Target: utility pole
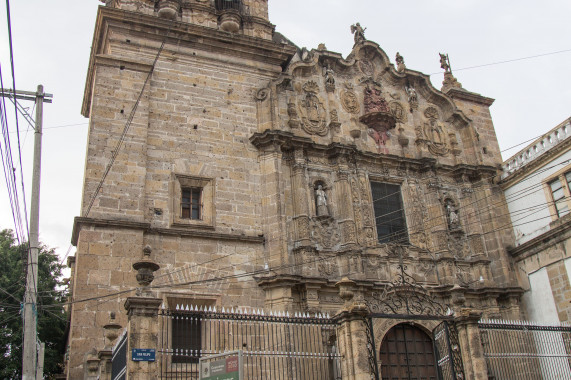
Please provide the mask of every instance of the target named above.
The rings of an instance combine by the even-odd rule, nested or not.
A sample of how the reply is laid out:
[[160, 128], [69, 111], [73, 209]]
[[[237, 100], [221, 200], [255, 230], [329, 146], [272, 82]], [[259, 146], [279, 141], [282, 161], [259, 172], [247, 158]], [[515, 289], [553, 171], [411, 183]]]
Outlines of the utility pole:
[[[35, 101], [36, 112], [35, 123], [33, 171], [30, 215], [29, 248], [27, 267], [27, 275], [26, 290], [24, 298], [24, 336], [22, 366], [22, 380], [29, 380], [36, 379], [38, 359], [37, 340], [37, 302], [39, 235], [39, 210], [41, 167], [41, 153], [43, 106], [44, 102], [51, 103], [52, 94], [45, 94], [42, 85], [38, 85], [37, 92], [15, 91], [1, 89], [0, 95], [8, 97], [17, 105], [18, 99]], [[43, 364], [43, 357], [40, 362]]]

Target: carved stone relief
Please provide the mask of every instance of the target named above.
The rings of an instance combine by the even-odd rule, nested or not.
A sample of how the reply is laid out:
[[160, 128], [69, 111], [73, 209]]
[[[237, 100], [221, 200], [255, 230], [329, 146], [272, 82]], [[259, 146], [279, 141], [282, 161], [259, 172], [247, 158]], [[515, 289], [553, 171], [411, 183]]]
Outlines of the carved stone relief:
[[407, 121], [407, 114], [404, 109], [404, 108], [399, 102], [393, 101], [389, 103], [390, 113], [396, 120], [397, 122], [402, 123], [406, 123]]
[[360, 111], [360, 105], [357, 96], [354, 91], [350, 89], [346, 89], [341, 92], [341, 102], [342, 106], [346, 112], [353, 114], [358, 114]]
[[324, 274], [328, 277], [333, 277], [338, 276], [338, 272], [339, 272], [337, 263], [336, 258], [333, 256], [325, 259], [321, 258], [319, 260], [318, 267], [320, 274]]
[[300, 127], [300, 123], [298, 114], [295, 103], [291, 101], [288, 105], [287, 110], [289, 118], [288, 122], [288, 126], [292, 129], [296, 129]]
[[326, 135], [328, 132], [325, 115], [325, 110], [323, 105], [317, 95], [319, 88], [315, 82], [311, 81], [304, 84], [303, 89], [306, 93], [303, 99], [300, 103], [302, 126], [305, 132], [309, 134], [316, 134], [322, 136]]
[[428, 149], [431, 154], [439, 156], [445, 156], [450, 153], [450, 149], [447, 143], [448, 134], [445, 131], [442, 125], [438, 124], [439, 115], [438, 111], [435, 107], [429, 106], [424, 112], [424, 116], [429, 120], [421, 126], [417, 126], [415, 130], [417, 137], [416, 144], [424, 144]]
[[338, 224], [330, 219], [320, 219], [318, 220], [312, 219], [310, 225], [311, 223], [311, 238], [314, 243], [321, 247], [326, 249], [330, 249], [334, 247], [340, 243], [340, 236]]
[[361, 59], [358, 64], [361, 71], [365, 76], [369, 77], [373, 77], [375, 72], [374, 71], [374, 66], [372, 62], [370, 60], [366, 59]]

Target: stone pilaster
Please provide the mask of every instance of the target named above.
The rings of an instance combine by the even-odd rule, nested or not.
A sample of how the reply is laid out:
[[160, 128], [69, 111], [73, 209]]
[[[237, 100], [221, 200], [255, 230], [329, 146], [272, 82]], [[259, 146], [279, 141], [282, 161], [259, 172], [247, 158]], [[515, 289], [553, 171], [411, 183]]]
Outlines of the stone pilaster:
[[112, 368], [112, 350], [101, 350], [98, 352], [99, 364], [99, 380], [111, 380]]
[[335, 285], [339, 290], [339, 295], [345, 302], [344, 309], [336, 316], [339, 320], [339, 326], [337, 330], [339, 346], [339, 350], [342, 358], [342, 378], [349, 380], [371, 380], [371, 370], [369, 366], [369, 358], [367, 332], [367, 327], [366, 322], [370, 312], [365, 304], [364, 304], [354, 281], [345, 277]]
[[158, 350], [159, 325], [158, 316], [159, 309], [163, 299], [148, 297], [128, 297], [124, 305], [128, 315], [128, 333], [127, 362], [127, 380], [140, 380], [157, 379], [159, 375], [158, 364], [156, 361], [131, 361], [131, 353], [133, 348], [150, 349]]
[[484, 354], [478, 322], [482, 315], [481, 313], [470, 311], [462, 311], [456, 316], [455, 321], [461, 350], [465, 376], [466, 380], [488, 380], [488, 375], [487, 366]]

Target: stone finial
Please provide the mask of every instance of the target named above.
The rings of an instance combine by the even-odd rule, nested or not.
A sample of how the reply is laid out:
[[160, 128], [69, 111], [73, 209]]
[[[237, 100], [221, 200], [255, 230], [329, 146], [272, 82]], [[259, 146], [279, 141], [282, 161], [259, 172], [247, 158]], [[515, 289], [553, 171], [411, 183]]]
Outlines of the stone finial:
[[363, 42], [366, 40], [364, 32], [365, 32], [366, 28], [362, 28], [360, 24], [361, 23], [357, 23], [353, 25], [352, 24], [350, 29], [352, 34], [354, 34], [354, 40], [355, 44], [358, 44]]
[[139, 285], [143, 287], [146, 287], [150, 285], [154, 279], [154, 272], [158, 270], [160, 267], [158, 264], [151, 260], [150, 255], [153, 249], [148, 245], [143, 248], [143, 256], [142, 260], [134, 263], [133, 267], [137, 272], [136, 278]]
[[109, 323], [103, 326], [105, 331], [104, 335], [106, 339], [105, 346], [106, 349], [110, 349], [114, 346], [115, 340], [119, 337], [119, 332], [122, 326], [115, 322], [115, 312], [110, 313]]

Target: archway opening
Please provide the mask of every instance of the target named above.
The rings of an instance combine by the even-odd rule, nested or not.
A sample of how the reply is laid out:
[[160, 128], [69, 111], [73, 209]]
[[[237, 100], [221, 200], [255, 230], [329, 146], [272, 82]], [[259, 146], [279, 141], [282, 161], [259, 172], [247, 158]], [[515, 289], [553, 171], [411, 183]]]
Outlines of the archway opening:
[[433, 345], [431, 337], [421, 329], [409, 323], [402, 323], [394, 326], [389, 330], [383, 339], [380, 349], [381, 373], [381, 379], [386, 380], [437, 380], [437, 372], [435, 364]]

